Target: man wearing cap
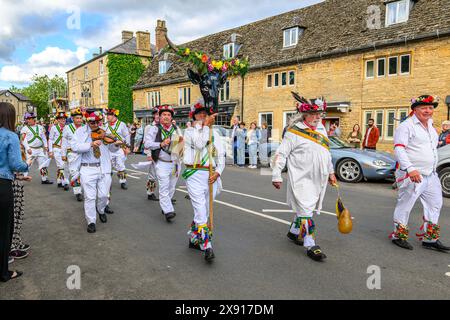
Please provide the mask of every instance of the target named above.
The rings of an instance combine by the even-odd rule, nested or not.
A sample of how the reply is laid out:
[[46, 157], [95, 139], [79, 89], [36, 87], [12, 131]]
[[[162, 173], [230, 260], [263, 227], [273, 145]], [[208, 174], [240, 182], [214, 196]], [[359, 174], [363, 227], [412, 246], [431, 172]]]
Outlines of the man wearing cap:
[[145, 138], [145, 148], [150, 149], [153, 162], [154, 160], [159, 189], [159, 200], [162, 212], [169, 223], [175, 218], [176, 214], [173, 206], [174, 202], [173, 198], [181, 167], [180, 163], [172, 157], [171, 151], [170, 147], [172, 143], [182, 141], [182, 136], [180, 130], [172, 124], [173, 117], [175, 112], [173, 106], [164, 105], [159, 108], [159, 115], [160, 123], [156, 126], [150, 128]]
[[106, 130], [107, 134], [111, 134], [124, 143], [124, 148], [120, 148], [116, 151], [111, 153], [112, 158], [111, 159], [113, 167], [117, 170], [118, 174], [119, 181], [122, 189], [127, 190], [126, 168], [125, 164], [127, 156], [129, 151], [128, 147], [130, 144], [131, 136], [126, 124], [119, 120], [118, 118], [120, 111], [111, 108], [106, 110], [107, 118]]
[[296, 214], [295, 219], [288, 234], [288, 238], [298, 245], [302, 245], [306, 248], [308, 257], [315, 261], [323, 261], [326, 257], [321, 248], [316, 245], [316, 227], [313, 219], [314, 213], [320, 214], [327, 187], [328, 182], [332, 185], [336, 184], [336, 179], [330, 151], [330, 142], [325, 128], [322, 123], [322, 119], [327, 107], [326, 102], [322, 99], [310, 101], [293, 92], [294, 97], [297, 101], [297, 114], [291, 120], [281, 144], [276, 153], [272, 167], [273, 171], [272, 184], [277, 189], [281, 189], [283, 180], [282, 172], [287, 162], [288, 175], [287, 202]]
[[187, 190], [194, 210], [194, 218], [188, 233], [189, 237], [189, 247], [193, 249], [200, 250], [205, 253], [205, 260], [209, 262], [215, 258], [212, 246], [212, 235], [208, 225], [209, 215], [209, 186], [213, 183], [213, 199], [219, 194], [222, 188], [221, 177], [225, 167], [225, 148], [220, 136], [217, 132], [213, 132], [213, 158], [212, 160], [213, 174], [210, 178], [209, 169], [210, 164], [209, 151], [209, 139], [211, 127], [214, 124], [215, 116], [212, 109], [205, 107], [203, 103], [199, 101], [191, 110], [190, 117], [195, 121], [192, 126], [186, 130], [185, 134], [184, 163], [186, 168], [183, 173], [183, 177], [186, 181]]
[[[152, 158], [150, 149], [144, 148], [144, 152], [147, 156], [147, 160], [151, 163], [149, 168], [148, 179], [146, 187], [147, 194], [148, 200], [155, 201], [159, 201], [155, 193], [157, 186], [157, 178], [156, 173], [155, 164]], [[149, 136], [147, 135], [151, 128], [159, 125], [159, 109], [155, 107], [152, 111], [153, 121], [151, 124], [146, 126], [144, 130], [144, 140], [143, 143], [145, 147], [146, 142], [145, 138]]]
[[96, 226], [97, 212], [102, 223], [107, 223], [107, 216], [105, 210], [108, 203], [108, 196], [112, 181], [111, 173], [112, 169], [111, 164], [111, 152], [116, 152], [124, 142], [118, 141], [113, 144], [107, 144], [106, 140], [95, 137], [97, 133], [100, 137], [102, 132], [100, 125], [103, 118], [101, 111], [93, 110], [86, 110], [86, 117], [87, 125], [76, 130], [74, 138], [71, 145], [73, 151], [81, 156], [81, 166], [80, 173], [82, 190], [84, 190], [84, 204], [85, 214], [88, 226], [88, 233], [96, 233]]
[[49, 150], [49, 157], [55, 159], [57, 170], [57, 180], [58, 188], [64, 188], [65, 192], [69, 190], [69, 183], [67, 171], [66, 157], [62, 150], [63, 132], [66, 124], [67, 116], [64, 111], [58, 110], [56, 114], [56, 119], [57, 123], [53, 125], [50, 131], [49, 136], [48, 148]]
[[48, 180], [48, 171], [49, 159], [47, 155], [48, 147], [47, 139], [46, 137], [44, 128], [41, 126], [36, 124], [36, 115], [33, 113], [25, 113], [25, 120], [26, 124], [21, 130], [21, 141], [25, 151], [27, 159], [32, 161], [37, 160], [39, 166], [41, 177], [41, 183], [49, 185], [54, 183]]
[[73, 123], [66, 125], [63, 131], [62, 148], [63, 160], [68, 162], [70, 178], [70, 183], [73, 188], [74, 195], [79, 202], [83, 201], [82, 196], [82, 191], [80, 177], [80, 160], [81, 158], [79, 154], [73, 152], [71, 145], [74, 139], [75, 134], [76, 130], [84, 126], [83, 121], [83, 114], [80, 108], [78, 108], [71, 111], [71, 116]]
[[445, 252], [450, 251], [450, 248], [443, 245], [440, 240], [440, 233], [439, 218], [443, 203], [442, 194], [442, 189], [439, 177], [436, 171], [438, 160], [438, 135], [436, 130], [433, 126], [433, 114], [439, 103], [433, 96], [424, 95], [412, 100], [413, 115], [401, 124], [394, 134], [395, 154], [397, 161], [396, 181], [399, 189], [398, 200], [394, 215], [394, 232], [389, 236], [394, 244], [404, 249], [413, 250], [413, 246], [408, 242], [409, 234], [409, 229], [408, 225], [410, 213], [419, 197], [424, 207], [423, 225], [417, 235], [424, 248]]

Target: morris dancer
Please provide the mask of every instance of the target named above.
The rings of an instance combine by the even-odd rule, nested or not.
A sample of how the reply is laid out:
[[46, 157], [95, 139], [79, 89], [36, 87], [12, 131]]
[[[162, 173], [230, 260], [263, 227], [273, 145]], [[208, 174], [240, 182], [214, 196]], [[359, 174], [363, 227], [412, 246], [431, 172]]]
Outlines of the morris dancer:
[[27, 160], [34, 162], [34, 160], [37, 160], [39, 166], [42, 184], [50, 185], [54, 183], [48, 180], [48, 169], [49, 159], [46, 153], [48, 152], [48, 147], [47, 138], [45, 134], [45, 129], [41, 126], [36, 124], [36, 115], [33, 113], [26, 113], [24, 119], [25, 117], [26, 124], [21, 130], [21, 141], [25, 151]]
[[[146, 187], [148, 200], [155, 201], [159, 201], [155, 194], [157, 186], [157, 179], [155, 165], [152, 158], [151, 154], [151, 150], [145, 148], [144, 152], [147, 156], [147, 160], [151, 162], [151, 164], [149, 168], [148, 179]], [[152, 112], [153, 120], [152, 124], [146, 126], [144, 132], [144, 143], [143, 141], [144, 147], [146, 142], [145, 138], [151, 128], [159, 125], [159, 108], [153, 108]]]
[[185, 137], [184, 161], [186, 168], [183, 174], [194, 211], [194, 217], [189, 233], [189, 247], [193, 249], [200, 250], [205, 252], [205, 260], [209, 262], [215, 258], [212, 246], [212, 235], [208, 226], [209, 212], [209, 185], [213, 183], [213, 199], [219, 194], [222, 188], [221, 176], [225, 167], [225, 150], [220, 137], [215, 131], [213, 134], [213, 147], [214, 147], [212, 163], [214, 169], [214, 173], [212, 177], [209, 176], [209, 144], [210, 126], [214, 123], [215, 115], [212, 115], [212, 109], [208, 109], [201, 103], [197, 103], [191, 110], [191, 116], [195, 121], [191, 128], [186, 129]]
[[424, 248], [445, 252], [450, 250], [440, 242], [440, 227], [438, 223], [443, 203], [442, 194], [442, 189], [439, 177], [436, 171], [438, 160], [437, 150], [439, 137], [433, 125], [433, 114], [439, 103], [432, 96], [424, 95], [412, 100], [413, 115], [401, 124], [396, 131], [394, 136], [395, 150], [398, 166], [396, 173], [397, 183], [399, 190], [398, 200], [394, 215], [395, 230], [390, 237], [394, 244], [404, 249], [413, 250], [412, 245], [408, 243], [409, 231], [408, 225], [410, 213], [419, 197], [424, 207], [424, 223], [418, 236]]
[[72, 144], [72, 151], [81, 155], [81, 167], [80, 171], [81, 181], [81, 185], [84, 191], [84, 202], [85, 214], [88, 225], [87, 233], [96, 233], [96, 222], [98, 212], [102, 223], [107, 223], [107, 216], [105, 210], [108, 203], [108, 195], [111, 185], [112, 178], [111, 175], [111, 156], [110, 152], [117, 152], [118, 147], [124, 143], [119, 141], [114, 144], [106, 145], [103, 138], [98, 140], [92, 136], [101, 135], [101, 130], [100, 125], [103, 117], [101, 111], [88, 110], [86, 114], [86, 120], [88, 125], [78, 129], [75, 134]]
[[63, 160], [66, 160], [68, 162], [70, 177], [70, 182], [73, 189], [74, 194], [76, 198], [79, 202], [83, 201], [82, 195], [82, 191], [80, 179], [80, 155], [74, 152], [73, 151], [71, 145], [74, 139], [75, 133], [78, 128], [84, 126], [83, 121], [83, 114], [80, 108], [71, 111], [71, 115], [73, 122], [65, 127], [63, 133], [62, 148]]
[[164, 105], [159, 108], [160, 125], [151, 127], [145, 138], [145, 148], [151, 149], [152, 159], [155, 163], [156, 175], [158, 179], [160, 204], [162, 212], [169, 223], [176, 217], [173, 198], [181, 167], [180, 163], [172, 158], [170, 150], [170, 146], [174, 139], [175, 133], [182, 139], [181, 134], [178, 128], [171, 123], [174, 115], [174, 110], [172, 106]]
[[317, 99], [313, 103], [293, 92], [294, 98], [298, 101], [297, 106], [298, 115], [292, 119], [285, 136], [276, 154], [273, 165], [273, 176], [272, 181], [275, 188], [280, 190], [283, 181], [282, 172], [287, 162], [288, 170], [288, 181], [287, 202], [297, 214], [288, 234], [288, 238], [299, 245], [303, 245], [307, 251], [307, 256], [316, 261], [322, 261], [327, 257], [316, 243], [316, 228], [313, 219], [314, 212], [320, 213], [328, 182], [333, 185], [337, 184], [329, 148], [329, 142], [326, 130], [321, 121], [327, 106], [323, 100]]
[[56, 119], [57, 123], [53, 125], [50, 131], [49, 136], [48, 148], [49, 150], [49, 157], [55, 159], [57, 170], [57, 180], [58, 188], [64, 188], [65, 191], [69, 191], [69, 183], [67, 171], [67, 164], [65, 158], [66, 158], [65, 154], [62, 149], [63, 132], [65, 128], [67, 117], [66, 113], [64, 111], [58, 110], [56, 114]]
[[111, 134], [115, 136], [118, 140], [124, 143], [125, 148], [120, 148], [116, 151], [111, 153], [112, 159], [112, 165], [117, 171], [118, 176], [121, 187], [124, 191], [128, 189], [127, 182], [126, 168], [125, 164], [129, 151], [128, 147], [130, 144], [130, 133], [125, 123], [117, 119], [121, 111], [113, 109], [106, 109], [107, 119], [107, 123], [106, 130], [107, 134]]

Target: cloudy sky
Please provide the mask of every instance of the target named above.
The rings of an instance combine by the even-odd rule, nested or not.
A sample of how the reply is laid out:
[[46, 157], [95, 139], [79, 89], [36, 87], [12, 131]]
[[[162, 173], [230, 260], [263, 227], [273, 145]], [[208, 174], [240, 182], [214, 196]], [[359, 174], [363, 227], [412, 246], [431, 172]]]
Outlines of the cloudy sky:
[[158, 18], [166, 20], [169, 34], [175, 43], [182, 43], [212, 33], [235, 27], [264, 18], [320, 2], [321, 0], [228, 0], [224, 1], [188, 0], [129, 0], [125, 1], [121, 0], [0, 0], [0, 89], [8, 88], [12, 85], [22, 87], [28, 83], [33, 74], [52, 76], [56, 74], [64, 76], [66, 71], [90, 58], [101, 47], [108, 49], [120, 43], [122, 30], [149, 30], [154, 44], [154, 32]]

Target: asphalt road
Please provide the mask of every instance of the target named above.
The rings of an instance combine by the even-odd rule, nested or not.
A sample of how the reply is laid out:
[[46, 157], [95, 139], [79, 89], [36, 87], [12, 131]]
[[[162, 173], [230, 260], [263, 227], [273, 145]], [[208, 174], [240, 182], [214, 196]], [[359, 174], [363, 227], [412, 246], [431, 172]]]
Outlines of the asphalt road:
[[[388, 238], [392, 228], [392, 215], [396, 200], [396, 194], [387, 183], [363, 183], [355, 185], [341, 185], [344, 201], [354, 217], [354, 232], [346, 237], [337, 232], [337, 218], [331, 215], [335, 210], [336, 191], [329, 189], [324, 206], [325, 213], [315, 219], [318, 230], [318, 243], [329, 257], [323, 264], [307, 259], [304, 249], [288, 241], [286, 235], [293, 215], [285, 204], [286, 190], [276, 191], [271, 185], [271, 178], [262, 171], [227, 167], [223, 178], [225, 191], [221, 194], [215, 207], [215, 228], [214, 244], [216, 259], [211, 266], [205, 262], [200, 252], [188, 249], [187, 229], [192, 219], [193, 211], [189, 201], [185, 199], [184, 182], [180, 179], [176, 199], [177, 219], [169, 225], [162, 216], [158, 203], [147, 201], [145, 192], [146, 174], [130, 170], [129, 190], [121, 191], [116, 176], [113, 181], [112, 206], [116, 213], [110, 216], [107, 224], [97, 224], [97, 234], [87, 234], [82, 204], [75, 201], [72, 193], [62, 191], [53, 186], [42, 186], [35, 170], [33, 181], [25, 187], [26, 209], [22, 238], [32, 246], [29, 258], [13, 263], [10, 268], [24, 271], [23, 278], [0, 285], [0, 299], [263, 299], [294, 299], [449, 299], [450, 292], [450, 255], [423, 249], [417, 239], [413, 238], [414, 251], [405, 251], [392, 245]], [[450, 243], [450, 201], [446, 199], [441, 218], [443, 242]], [[67, 289], [68, 269], [72, 265], [81, 269], [81, 290]], [[379, 266], [381, 289], [370, 290], [367, 286], [369, 266]], [[421, 226], [421, 207], [417, 206], [411, 216], [412, 235]], [[131, 163], [146, 160], [135, 156], [128, 160], [129, 169]], [[50, 170], [53, 180], [56, 174], [53, 166]]]

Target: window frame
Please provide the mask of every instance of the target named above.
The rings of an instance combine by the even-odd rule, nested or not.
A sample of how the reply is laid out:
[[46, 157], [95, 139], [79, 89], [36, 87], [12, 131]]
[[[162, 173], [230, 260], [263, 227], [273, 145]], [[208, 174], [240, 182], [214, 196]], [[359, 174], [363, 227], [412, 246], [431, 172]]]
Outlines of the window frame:
[[105, 96], [104, 93], [104, 83], [102, 82], [101, 81], [99, 85], [100, 97], [100, 103], [103, 103], [101, 104], [105, 103], [104, 96]]
[[284, 111], [283, 114], [283, 131], [284, 129], [288, 124], [288, 120], [287, 115], [289, 114], [294, 115], [298, 112], [292, 111]]
[[[228, 79], [220, 90], [219, 93], [219, 102], [226, 102], [230, 101], [230, 82]], [[223, 100], [222, 98], [223, 95]]]
[[178, 104], [179, 106], [183, 106], [190, 105], [191, 103], [191, 87], [189, 86], [178, 87]]
[[[389, 78], [390, 77], [398, 76], [399, 74], [399, 57], [395, 55], [388, 57], [388, 62], [387, 69]], [[396, 72], [395, 74], [391, 74], [390, 71], [390, 63], [391, 59], [397, 59], [396, 68]]]
[[234, 58], [235, 54], [235, 43], [231, 42], [232, 43], [225, 44], [223, 48], [223, 57], [226, 59], [230, 59]]
[[[374, 59], [370, 59], [365, 61], [365, 78], [368, 79], [374, 79], [375, 77], [375, 61]], [[368, 65], [371, 61], [373, 64], [373, 74], [372, 76], [368, 76]]]
[[[409, 0], [397, 0], [399, 1], [394, 1], [386, 4], [386, 12], [385, 23], [386, 27], [393, 25], [394, 25], [407, 22], [409, 19], [410, 10], [411, 6], [411, 1]], [[400, 4], [405, 1], [406, 7], [406, 11], [405, 20], [399, 20]], [[390, 9], [394, 4], [396, 5], [395, 20], [395, 22], [390, 23], [389, 21], [389, 17]]]
[[278, 73], [274, 73], [274, 83], [273, 87], [275, 88], [279, 88], [280, 86], [280, 74]]
[[99, 61], [99, 74], [102, 75], [104, 74], [104, 66], [103, 59], [102, 59], [100, 60]]
[[168, 71], [168, 62], [165, 60], [161, 60], [163, 61], [159, 61], [159, 66], [158, 64], [159, 69], [159, 71], [158, 69], [160, 75], [162, 74], [166, 74]]
[[[386, 76], [386, 57], [382, 58], [377, 58], [376, 69], [377, 78], [385, 78]], [[380, 61], [384, 61], [384, 71], [383, 69], [384, 74], [382, 75], [379, 74], [379, 65]]]
[[[273, 84], [274, 78], [273, 74], [269, 73], [271, 74], [267, 74], [266, 81], [266, 87], [267, 89], [271, 89], [273, 88]], [[270, 87], [269, 84], [269, 76], [270, 78]]]
[[[396, 120], [395, 120], [398, 114], [398, 110], [396, 109], [386, 109], [385, 116], [385, 130], [383, 134], [383, 136], [384, 140], [389, 141], [395, 140], [394, 139], [394, 138], [396, 127]], [[393, 114], [393, 121], [391, 125], [389, 122], [389, 115], [392, 114]], [[392, 126], [392, 134], [391, 138], [388, 134], [390, 125], [391, 127]]]
[[[404, 54], [399, 56], [399, 67], [400, 75], [410, 75], [411, 73], [411, 69], [412, 63], [411, 58], [411, 54], [407, 53], [409, 54]], [[402, 72], [402, 58], [404, 57], [409, 57], [409, 61], [408, 72]]]
[[160, 92], [159, 90], [157, 91], [148, 91], [147, 94], [147, 104], [149, 109], [152, 109], [160, 105]]
[[363, 133], [364, 135], [367, 130], [368, 126], [368, 120], [375, 117], [373, 115], [374, 113], [374, 111], [372, 110], [364, 110], [363, 128]]
[[[296, 72], [293, 70], [292, 70], [288, 72], [288, 85], [291, 86], [295, 86], [296, 82]], [[291, 74], [293, 74], [293, 82], [291, 85]]]
[[268, 126], [268, 129], [271, 130], [273, 129], [274, 118], [273, 117], [274, 113], [272, 112], [259, 112], [258, 115], [258, 126], [261, 127], [264, 122], [262, 120], [262, 116], [267, 115], [271, 115], [271, 121], [272, 122], [269, 126], [269, 123], [265, 122]]
[[[292, 28], [284, 29], [283, 32], [283, 48], [289, 48], [297, 46], [298, 42], [299, 34], [299, 27], [294, 27]], [[293, 33], [295, 30], [296, 36], [294, 39], [294, 43], [292, 42], [293, 38]], [[288, 33], [289, 43], [288, 45], [286, 41], [287, 39], [287, 33]]]
[[[375, 118], [375, 124], [376, 126], [379, 130], [380, 138], [384, 138], [383, 137], [385, 133], [384, 127], [385, 125], [385, 109], [377, 109], [375, 110], [374, 111], [375, 115], [374, 120]], [[380, 120], [381, 118], [381, 123], [382, 124], [378, 123], [379, 118], [379, 114], [381, 114]]]

